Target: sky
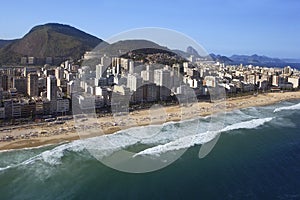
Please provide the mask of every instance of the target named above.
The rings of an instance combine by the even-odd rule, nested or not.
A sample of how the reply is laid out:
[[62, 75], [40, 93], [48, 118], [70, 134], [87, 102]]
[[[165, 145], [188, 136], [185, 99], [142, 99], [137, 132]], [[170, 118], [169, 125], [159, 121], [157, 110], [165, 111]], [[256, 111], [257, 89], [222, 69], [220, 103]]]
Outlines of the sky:
[[296, 0], [168, 0], [153, 0], [149, 1], [137, 0], [98, 0], [94, 1], [58, 0], [45, 1], [37, 0], [11, 0], [1, 2], [0, 13], [0, 39], [10, 39], [21, 38], [34, 26], [51, 22], [55, 22], [70, 25], [105, 40], [116, 34], [136, 28], [151, 27], [156, 27], [165, 28], [177, 31], [186, 35], [192, 38], [198, 43], [208, 52], [230, 56], [234, 54], [243, 54], [250, 55], [255, 54], [283, 58], [300, 58], [300, 1]]

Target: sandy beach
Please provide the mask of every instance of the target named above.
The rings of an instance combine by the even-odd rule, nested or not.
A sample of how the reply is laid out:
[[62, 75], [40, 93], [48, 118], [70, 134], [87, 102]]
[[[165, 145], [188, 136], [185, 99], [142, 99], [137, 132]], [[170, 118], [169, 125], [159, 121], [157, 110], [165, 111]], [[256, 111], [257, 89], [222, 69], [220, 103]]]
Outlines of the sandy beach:
[[[281, 101], [295, 99], [300, 99], [300, 91], [295, 92], [273, 93], [260, 94], [256, 96], [247, 96], [235, 98], [230, 98], [220, 102], [211, 103], [205, 102], [201, 102], [190, 105], [181, 105], [164, 107], [160, 106], [152, 107], [146, 110], [141, 110], [132, 112], [127, 115], [101, 117], [99, 118], [88, 118], [88, 120], [68, 120], [63, 124], [45, 123], [20, 126], [2, 127], [0, 130], [0, 138], [13, 137], [13, 140], [0, 141], [0, 150], [17, 149], [33, 147], [49, 144], [55, 144], [72, 141], [77, 139], [109, 134], [132, 127], [140, 126], [144, 126], [152, 124], [160, 124], [171, 121], [177, 121], [190, 119], [202, 116], [206, 116], [215, 113], [229, 111], [236, 109], [274, 104]], [[87, 135], [83, 134], [82, 128], [92, 130]], [[78, 131], [81, 133], [79, 137]]]

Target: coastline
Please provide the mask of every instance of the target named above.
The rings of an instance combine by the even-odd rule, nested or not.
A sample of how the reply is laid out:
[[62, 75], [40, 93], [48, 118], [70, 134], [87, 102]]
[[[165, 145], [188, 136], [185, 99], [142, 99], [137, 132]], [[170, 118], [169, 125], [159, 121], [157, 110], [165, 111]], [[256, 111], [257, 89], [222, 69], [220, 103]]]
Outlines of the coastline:
[[[140, 126], [145, 126], [153, 124], [162, 124], [167, 122], [185, 120], [191, 119], [202, 116], [207, 116], [220, 111], [225, 111], [224, 102], [219, 108], [217, 103], [200, 102], [189, 106], [178, 106], [180, 105], [165, 107], [160, 107], [148, 110], [135, 111], [126, 116], [115, 116], [117, 117], [108, 116], [82, 122], [78, 124], [73, 120], [66, 121], [64, 124], [58, 124], [28, 125], [28, 127], [22, 127], [10, 130], [0, 131], [0, 137], [7, 135], [11, 135], [18, 136], [19, 139], [8, 141], [4, 141], [0, 142], [0, 151], [7, 150], [37, 147], [52, 144], [56, 144], [73, 141], [81, 138], [97, 136], [104, 134], [111, 134], [124, 129]], [[300, 91], [295, 92], [271, 93], [260, 94], [256, 96], [245, 96], [226, 99], [226, 112], [238, 109], [275, 104], [282, 101], [296, 99], [300, 99]], [[79, 136], [77, 129], [83, 128], [80, 126], [89, 126], [94, 127], [96, 131], [103, 130], [101, 134], [98, 133], [84, 136], [82, 135]], [[23, 139], [19, 137], [25, 134], [31, 134], [34, 136], [27, 139]]]

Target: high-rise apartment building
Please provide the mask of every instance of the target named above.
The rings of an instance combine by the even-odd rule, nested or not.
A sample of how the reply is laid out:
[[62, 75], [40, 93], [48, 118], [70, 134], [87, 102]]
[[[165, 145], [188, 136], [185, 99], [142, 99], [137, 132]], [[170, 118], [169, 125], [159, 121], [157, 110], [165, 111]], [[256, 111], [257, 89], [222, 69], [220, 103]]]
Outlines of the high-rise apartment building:
[[27, 77], [27, 93], [30, 97], [39, 96], [38, 93], [38, 75], [35, 73], [29, 73]]

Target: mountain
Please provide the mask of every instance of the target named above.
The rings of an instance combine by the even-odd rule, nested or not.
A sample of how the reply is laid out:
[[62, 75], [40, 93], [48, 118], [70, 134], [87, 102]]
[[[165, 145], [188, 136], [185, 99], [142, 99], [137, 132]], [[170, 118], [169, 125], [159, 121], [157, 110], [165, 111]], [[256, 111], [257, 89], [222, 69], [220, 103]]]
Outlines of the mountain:
[[255, 54], [250, 56], [244, 55], [234, 55], [230, 57], [229, 57], [234, 63], [251, 64], [265, 64], [267, 65], [272, 64], [276, 64], [285, 63], [284, 61], [277, 58], [272, 58], [265, 56], [260, 56]]
[[184, 51], [176, 49], [172, 50], [174, 53], [185, 58], [189, 58], [192, 55], [197, 58], [201, 58], [201, 57], [197, 51], [198, 50], [195, 50], [192, 46], [188, 46], [186, 50], [187, 51]]
[[40, 25], [33, 28], [21, 39], [12, 41], [0, 50], [0, 63], [5, 64], [16, 64], [20, 63], [21, 57], [24, 56], [31, 56], [36, 58], [42, 63], [38, 63], [41, 64], [44, 62], [46, 57], [53, 57], [56, 61], [60, 61], [66, 58], [70, 58], [77, 59], [81, 58], [85, 51], [91, 50], [104, 40], [98, 38], [68, 25], [59, 24], [55, 23], [48, 23], [50, 24]]
[[209, 54], [212, 60], [217, 62], [226, 63], [230, 63], [233, 61], [231, 59], [225, 56], [220, 55], [216, 55], [212, 53], [210, 54]]
[[96, 47], [94, 48], [92, 53], [90, 55], [92, 56], [85, 56], [84, 65], [95, 66], [100, 61], [100, 57], [105, 55], [111, 57], [118, 57], [130, 59], [135, 61], [139, 61], [143, 60], [143, 62], [150, 63], [170, 64], [170, 66], [174, 62], [182, 62], [184, 59], [178, 56], [171, 50], [154, 42], [148, 40], [138, 39], [134, 40], [133, 38], [129, 40], [121, 40], [114, 43], [109, 44], [105, 43], [101, 43]]
[[184, 51], [176, 49], [175, 49], [171, 51], [178, 55], [185, 58], [189, 58], [191, 54], [188, 53]]
[[198, 58], [200, 58], [200, 56], [197, 51], [197, 50], [192, 47], [193, 46], [188, 46], [186, 52], [187, 53], [194, 56]]
[[176, 54], [182, 56], [183, 58], [187, 58], [187, 59], [192, 55], [201, 60], [206, 61], [212, 61], [224, 63], [232, 63], [232, 60], [225, 56], [220, 55], [216, 55], [212, 53], [206, 56], [200, 56], [196, 50], [192, 47], [189, 46], [187, 49], [187, 51], [185, 52], [181, 50], [171, 50]]
[[15, 41], [16, 40], [1, 40], [0, 38], [0, 48], [2, 48], [11, 43]]
[[274, 66], [281, 67], [287, 65], [285, 64], [294, 63], [300, 63], [300, 59], [286, 59], [272, 58], [265, 56], [260, 56], [256, 54], [250, 56], [246, 55], [232, 55], [231, 57], [227, 57], [222, 55], [217, 55], [212, 53], [205, 57], [199, 55], [197, 51], [192, 47], [188, 47], [186, 52], [185, 52], [181, 50], [171, 50], [175, 53], [185, 58], [189, 58], [192, 54], [196, 57], [200, 58], [200, 60], [208, 60], [229, 64], [252, 64], [257, 65]]
[[147, 54], [154, 53], [165, 53], [166, 51], [170, 52], [172, 50], [170, 50], [166, 47], [161, 46], [151, 41], [147, 40], [123, 40], [107, 45], [102, 43], [95, 48], [95, 51], [97, 51], [100, 53], [113, 56], [120, 56], [134, 51], [135, 52], [143, 53]]

